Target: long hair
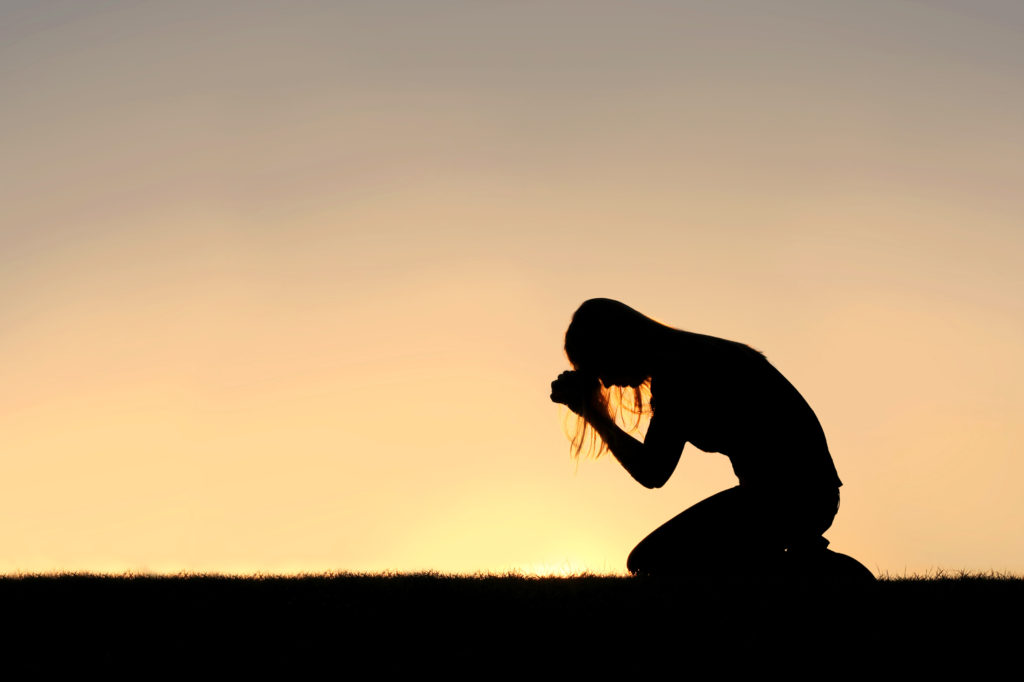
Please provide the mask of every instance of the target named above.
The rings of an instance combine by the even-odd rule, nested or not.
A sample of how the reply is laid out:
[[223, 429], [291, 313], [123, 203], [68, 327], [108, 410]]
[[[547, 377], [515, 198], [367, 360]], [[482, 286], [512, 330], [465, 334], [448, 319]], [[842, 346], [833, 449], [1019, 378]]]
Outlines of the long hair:
[[[583, 372], [597, 372], [612, 354], [641, 355], [649, 347], [658, 328], [670, 329], [664, 325], [615, 300], [599, 298], [585, 301], [574, 314], [565, 337], [565, 352], [575, 370]], [[599, 382], [591, 401], [627, 432], [639, 433], [652, 414], [650, 384], [651, 380], [650, 375], [636, 387], [605, 386]], [[584, 453], [596, 458], [608, 450], [607, 444], [583, 417], [577, 416], [571, 439], [570, 453], [577, 459]]]
[[[650, 403], [650, 377], [637, 387], [609, 387], [599, 386], [594, 401], [611, 419], [629, 433], [641, 433], [653, 412]], [[583, 455], [596, 458], [608, 451], [608, 445], [583, 417], [569, 412], [574, 417], [570, 439], [570, 454], [577, 460]]]

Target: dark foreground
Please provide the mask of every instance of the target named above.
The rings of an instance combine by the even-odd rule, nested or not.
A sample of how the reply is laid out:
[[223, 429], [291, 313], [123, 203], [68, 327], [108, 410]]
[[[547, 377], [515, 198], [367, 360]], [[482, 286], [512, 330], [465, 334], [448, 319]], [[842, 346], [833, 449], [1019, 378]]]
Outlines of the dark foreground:
[[633, 677], [684, 677], [699, 670], [747, 670], [763, 668], [827, 677], [839, 670], [865, 673], [970, 667], [975, 674], [1017, 660], [1021, 645], [1024, 580], [970, 577], [920, 580], [886, 580], [860, 587], [601, 577], [549, 578], [344, 575], [294, 578], [72, 576], [0, 578], [0, 604], [3, 610], [5, 670], [33, 674], [89, 670], [146, 677], [163, 672], [177, 675], [324, 672], [332, 677], [393, 671], [505, 678], [510, 674], [609, 674]]

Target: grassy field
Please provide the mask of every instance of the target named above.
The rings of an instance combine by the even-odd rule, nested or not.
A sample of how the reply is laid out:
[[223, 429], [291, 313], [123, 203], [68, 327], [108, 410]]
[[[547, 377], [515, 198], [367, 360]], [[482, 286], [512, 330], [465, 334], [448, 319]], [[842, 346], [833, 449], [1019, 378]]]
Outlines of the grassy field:
[[9, 669], [36, 674], [92, 669], [113, 674], [222, 672], [227, 673], [335, 671], [339, 676], [359, 670], [464, 674], [607, 673], [660, 676], [665, 664], [779, 667], [786, 670], [811, 665], [815, 655], [850, 668], [885, 659], [888, 665], [982, 666], [1015, 659], [1023, 638], [1019, 615], [1024, 604], [1024, 580], [1010, 575], [939, 574], [925, 577], [884, 577], [874, 585], [857, 587], [746, 581], [705, 582], [644, 578], [589, 576], [542, 578], [524, 576], [366, 575], [341, 574], [288, 577], [55, 575], [0, 577], [0, 603], [3, 609], [5, 659]]

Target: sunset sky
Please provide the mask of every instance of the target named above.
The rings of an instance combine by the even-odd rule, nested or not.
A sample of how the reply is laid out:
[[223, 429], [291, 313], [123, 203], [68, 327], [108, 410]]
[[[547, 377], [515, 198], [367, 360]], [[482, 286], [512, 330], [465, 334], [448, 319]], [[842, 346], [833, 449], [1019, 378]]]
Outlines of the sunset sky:
[[178, 572], [446, 571], [624, 572], [626, 554], [645, 534], [691, 504], [735, 483], [727, 458], [687, 447], [672, 481], [656, 492], [638, 486], [611, 457], [573, 463], [565, 433], [566, 411], [548, 400], [550, 381], [568, 365], [560, 344], [571, 314], [585, 298], [614, 297], [672, 326], [749, 343], [764, 352], [806, 397], [823, 424], [844, 488], [831, 546], [883, 574], [964, 569], [1024, 571], [1024, 50], [1024, 5], [1009, 0], [821, 1], [233, 0], [1, 0], [0, 10], [0, 572], [72, 570]]

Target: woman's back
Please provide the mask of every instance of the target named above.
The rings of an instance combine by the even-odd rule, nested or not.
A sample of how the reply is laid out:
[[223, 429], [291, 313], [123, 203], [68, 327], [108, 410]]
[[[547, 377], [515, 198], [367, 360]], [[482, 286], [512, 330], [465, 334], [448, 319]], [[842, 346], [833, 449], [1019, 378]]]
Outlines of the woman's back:
[[841, 483], [836, 472], [821, 425], [811, 408], [795, 388], [762, 354], [746, 345], [714, 337], [674, 330], [670, 343], [671, 349], [663, 358], [662, 372], [652, 378], [652, 408], [661, 419], [677, 420], [688, 442], [704, 451], [721, 453], [729, 457], [741, 484], [791, 487], [818, 486], [838, 487]]

